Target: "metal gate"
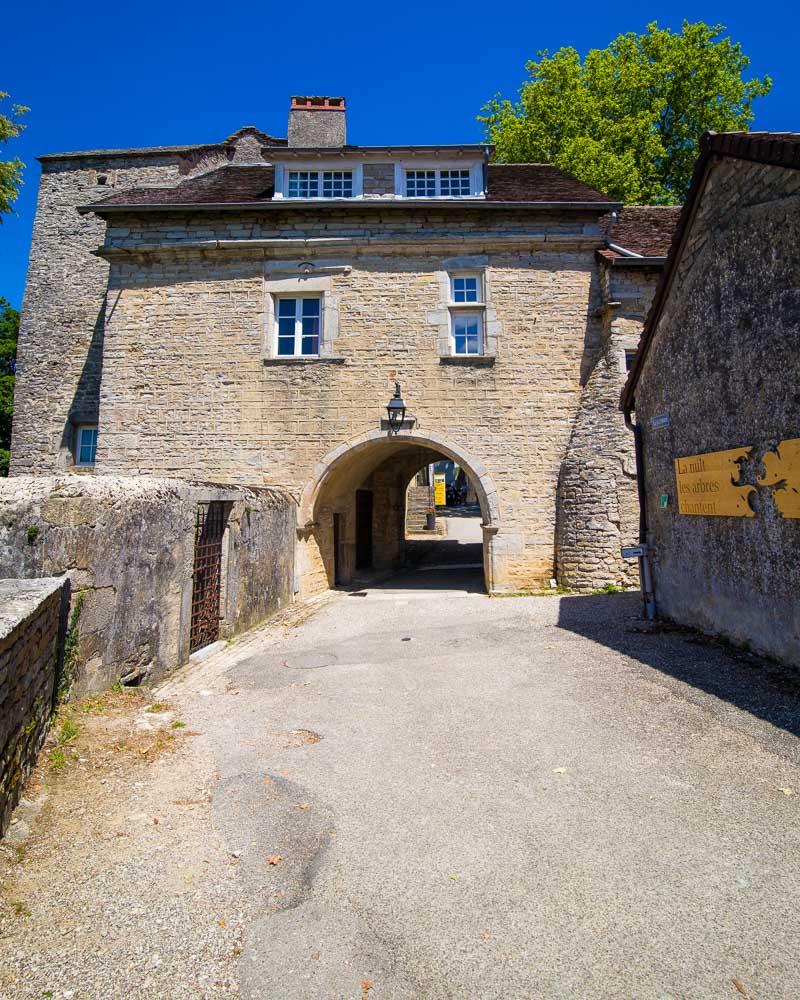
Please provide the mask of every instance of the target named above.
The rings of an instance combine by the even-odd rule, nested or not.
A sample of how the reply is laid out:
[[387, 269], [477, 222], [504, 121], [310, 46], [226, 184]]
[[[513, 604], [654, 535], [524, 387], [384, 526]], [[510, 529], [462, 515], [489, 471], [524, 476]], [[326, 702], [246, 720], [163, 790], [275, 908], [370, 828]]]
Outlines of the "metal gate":
[[225, 505], [220, 500], [198, 505], [196, 524], [190, 640], [190, 653], [218, 639], [219, 635], [222, 544], [225, 526]]

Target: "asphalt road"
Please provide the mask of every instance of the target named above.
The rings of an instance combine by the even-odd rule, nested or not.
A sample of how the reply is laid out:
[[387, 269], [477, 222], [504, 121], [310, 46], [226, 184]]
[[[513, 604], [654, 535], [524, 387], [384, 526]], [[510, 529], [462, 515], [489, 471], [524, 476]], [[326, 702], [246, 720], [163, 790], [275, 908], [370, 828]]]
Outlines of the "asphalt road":
[[479, 573], [463, 569], [413, 571], [362, 592], [337, 595], [297, 628], [237, 646], [192, 669], [180, 689], [185, 716], [211, 738], [219, 779], [213, 798], [213, 825], [240, 862], [244, 886], [260, 913], [246, 928], [240, 965], [242, 997], [263, 1000], [377, 1000], [616, 998], [800, 998], [800, 695], [783, 674], [684, 632], [644, 629], [637, 595], [489, 599], [481, 594]]

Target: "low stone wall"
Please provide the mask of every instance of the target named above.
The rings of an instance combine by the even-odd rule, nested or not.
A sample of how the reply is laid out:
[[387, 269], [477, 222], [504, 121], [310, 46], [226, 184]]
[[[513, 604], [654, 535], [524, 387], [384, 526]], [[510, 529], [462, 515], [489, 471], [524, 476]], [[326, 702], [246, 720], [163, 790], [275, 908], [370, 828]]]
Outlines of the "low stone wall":
[[0, 837], [6, 832], [14, 808], [19, 800], [23, 782], [34, 766], [37, 754], [45, 738], [51, 716], [62, 654], [69, 584], [65, 579], [46, 578], [34, 580], [0, 580]]
[[0, 482], [0, 577], [28, 578], [68, 574], [72, 584], [73, 608], [77, 608], [78, 664], [72, 693], [78, 696], [106, 688], [119, 679], [126, 683], [152, 682], [189, 658], [195, 535], [199, 506], [216, 500], [225, 504], [226, 526], [223, 542], [219, 633], [224, 638], [256, 624], [293, 600], [295, 506], [291, 497], [275, 489], [235, 487], [152, 477], [64, 475], [51, 477], [16, 476]]

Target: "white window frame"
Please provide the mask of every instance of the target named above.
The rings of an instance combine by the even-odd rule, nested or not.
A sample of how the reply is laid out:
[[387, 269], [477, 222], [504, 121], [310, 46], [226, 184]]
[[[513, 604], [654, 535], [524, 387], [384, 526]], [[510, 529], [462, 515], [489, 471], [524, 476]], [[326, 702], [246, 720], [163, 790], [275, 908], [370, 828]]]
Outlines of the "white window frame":
[[[77, 425], [76, 434], [76, 442], [74, 460], [75, 466], [85, 468], [91, 468], [95, 466], [96, 462], [96, 452], [98, 440], [98, 424], [84, 424]], [[94, 445], [95, 456], [93, 461], [81, 461], [82, 438], [85, 431], [94, 431], [95, 434]]]
[[[313, 161], [275, 163], [275, 200], [285, 199], [292, 202], [307, 201], [317, 201], [326, 203], [337, 202], [350, 202], [357, 198], [363, 197], [363, 165], [360, 161], [344, 160], [335, 162]], [[326, 197], [321, 193], [323, 189], [323, 175], [327, 172], [351, 172], [353, 176], [352, 196]], [[289, 174], [295, 172], [312, 172], [318, 174], [318, 195], [313, 197], [289, 197]]]
[[[273, 356], [278, 359], [303, 358], [319, 358], [322, 353], [325, 303], [325, 296], [323, 292], [282, 292], [274, 296], [274, 331], [273, 335], [274, 343]], [[294, 351], [292, 354], [279, 354], [279, 338], [280, 302], [284, 300], [304, 300], [306, 299], [314, 299], [319, 301], [319, 323], [317, 352], [312, 354], [297, 353], [298, 344], [302, 353], [302, 309], [295, 309]]]
[[[449, 295], [449, 302], [450, 350], [452, 355], [458, 357], [476, 357], [483, 356], [486, 350], [485, 327], [485, 314], [486, 310], [484, 276], [483, 271], [473, 270], [455, 270], [448, 273]], [[478, 318], [478, 336], [479, 340], [477, 352], [456, 352], [455, 318], [473, 315]], [[456, 278], [474, 278], [477, 282], [477, 301], [457, 302], [455, 298], [455, 282]]]
[[[395, 195], [400, 198], [411, 200], [429, 200], [433, 199], [448, 200], [464, 200], [470, 198], [485, 198], [483, 160], [473, 161], [442, 161], [402, 161], [395, 164]], [[470, 193], [466, 195], [441, 195], [441, 174], [442, 170], [469, 170], [470, 178]], [[435, 195], [418, 195], [410, 196], [406, 194], [406, 179], [408, 171], [435, 171]]]

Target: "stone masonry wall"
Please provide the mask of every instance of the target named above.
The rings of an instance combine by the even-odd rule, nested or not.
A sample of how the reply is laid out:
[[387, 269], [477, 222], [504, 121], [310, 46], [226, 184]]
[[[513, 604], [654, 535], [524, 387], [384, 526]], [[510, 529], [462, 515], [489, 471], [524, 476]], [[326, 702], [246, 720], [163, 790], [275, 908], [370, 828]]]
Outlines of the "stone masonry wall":
[[91, 253], [103, 242], [105, 225], [96, 215], [79, 216], [77, 206], [99, 200], [117, 189], [179, 181], [179, 158], [165, 156], [116, 158], [91, 157], [43, 162], [20, 328], [12, 441], [11, 474], [27, 472], [51, 473], [72, 465], [71, 448], [78, 423], [97, 423], [99, 386], [103, 362], [104, 322], [108, 264]]
[[622, 559], [621, 547], [638, 542], [639, 510], [633, 436], [615, 412], [626, 376], [625, 351], [636, 349], [660, 274], [660, 269], [601, 264], [600, 283], [602, 294], [603, 338], [590, 363], [567, 453], [560, 471], [558, 516], [556, 532], [557, 576], [560, 585], [580, 590], [593, 590], [607, 585], [630, 586], [638, 585], [638, 563]]
[[[770, 487], [758, 486], [763, 454], [786, 439], [800, 438], [800, 385], [797, 380], [800, 320], [797, 289], [800, 285], [800, 171], [726, 158], [714, 164], [636, 390], [636, 421], [642, 426], [649, 539], [652, 555], [658, 613], [726, 637], [793, 664], [800, 665], [800, 520], [781, 517]], [[755, 517], [716, 517], [678, 514], [674, 459], [737, 447], [753, 447], [752, 459], [743, 464], [741, 483], [757, 487], [749, 499]], [[663, 494], [669, 498], [665, 509], [658, 501]]]
[[102, 689], [121, 679], [129, 684], [155, 680], [188, 659], [195, 529], [198, 505], [215, 499], [225, 502], [228, 514], [222, 565], [221, 632], [223, 636], [251, 627], [293, 600], [295, 509], [291, 499], [275, 490], [223, 488], [209, 484], [141, 477], [92, 477], [63, 474], [57, 477], [19, 476], [0, 482], [0, 577], [29, 578], [67, 573], [72, 583], [73, 607], [78, 594], [84, 595], [78, 625], [80, 669], [73, 692], [78, 695]]
[[358, 242], [338, 251], [336, 261], [351, 268], [330, 278], [340, 317], [334, 357], [303, 362], [264, 361], [267, 328], [263, 261], [213, 253], [202, 259], [146, 258], [113, 265], [110, 278], [97, 471], [199, 477], [234, 483], [277, 483], [297, 494], [307, 485], [317, 464], [331, 450], [380, 424], [395, 372], [420, 430], [434, 430], [484, 463], [499, 494], [502, 522], [495, 544], [503, 553], [503, 589], [539, 586], [552, 576], [557, 479], [580, 397], [580, 379], [587, 351], [596, 351], [602, 327], [594, 315], [599, 299], [592, 244], [580, 219], [559, 245], [488, 253], [486, 275], [498, 324], [496, 358], [452, 361], [439, 355], [440, 273], [466, 250], [456, 242], [436, 253], [379, 253]]
[[23, 783], [33, 767], [48, 730], [63, 651], [65, 615], [70, 585], [63, 579], [48, 578], [33, 580], [0, 580], [0, 725], [0, 837], [6, 832], [14, 808], [19, 800]]
[[430, 486], [420, 486], [413, 483], [407, 489], [406, 510], [406, 531], [410, 533], [422, 533], [426, 527], [428, 510], [434, 508], [434, 488]]

